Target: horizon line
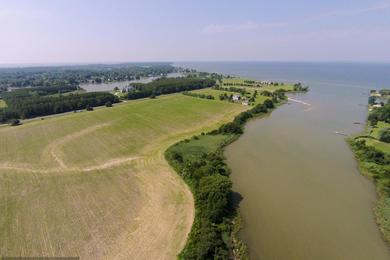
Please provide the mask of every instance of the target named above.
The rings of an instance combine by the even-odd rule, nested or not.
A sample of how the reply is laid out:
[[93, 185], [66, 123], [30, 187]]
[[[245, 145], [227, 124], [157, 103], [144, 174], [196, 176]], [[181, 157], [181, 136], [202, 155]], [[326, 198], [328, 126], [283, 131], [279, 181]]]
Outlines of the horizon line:
[[33, 62], [11, 63], [0, 63], [0, 69], [9, 68], [17, 68], [40, 67], [51, 67], [72, 66], [76, 66], [80, 65], [84, 66], [93, 65], [114, 65], [125, 64], [158, 63], [167, 63], [171, 64], [180, 63], [240, 63], [248, 62], [279, 63], [338, 63], [361, 64], [389, 64], [390, 66], [390, 61], [358, 60], [246, 60], [241, 60], [178, 60], [174, 61], [164, 60], [133, 61], [110, 61], [72, 62]]

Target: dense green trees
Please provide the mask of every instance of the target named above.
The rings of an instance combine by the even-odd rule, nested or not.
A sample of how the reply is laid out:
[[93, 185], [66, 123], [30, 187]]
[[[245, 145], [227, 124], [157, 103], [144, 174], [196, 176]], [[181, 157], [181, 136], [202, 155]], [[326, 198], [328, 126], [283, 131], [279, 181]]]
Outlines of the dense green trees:
[[214, 86], [213, 89], [218, 90], [232, 92], [241, 93], [239, 94], [243, 95], [247, 94], [247, 92], [245, 88], [230, 87], [228, 88], [218, 86]]
[[366, 145], [366, 140], [354, 139], [351, 143], [352, 146], [357, 153], [358, 157], [362, 158], [361, 159], [366, 161], [375, 163], [379, 165], [388, 165], [390, 164], [390, 160], [389, 156], [384, 153], [383, 152], [378, 150], [374, 147], [372, 146]]
[[265, 90], [263, 91], [261, 91], [260, 94], [264, 96], [271, 97], [272, 97], [272, 92]]
[[208, 99], [213, 100], [215, 99], [214, 96], [210, 95], [208, 95], [201, 93], [197, 93], [185, 91], [186, 92], [181, 93], [184, 95], [195, 97], [201, 98], [204, 99]]
[[368, 104], [370, 105], [374, 105], [376, 102], [376, 97], [374, 96], [370, 96], [368, 99]]
[[390, 143], [390, 128], [384, 128], [384, 129], [380, 131], [379, 136], [379, 140], [383, 142]]
[[12, 99], [29, 97], [34, 96], [44, 96], [56, 94], [61, 94], [70, 92], [75, 91], [79, 89], [79, 87], [75, 85], [65, 85], [61, 86], [53, 86], [43, 87], [25, 88], [17, 89], [10, 92], [4, 92], [0, 95], [5, 99]]
[[166, 155], [169, 162], [174, 166], [177, 171], [190, 185], [194, 194], [196, 209], [196, 214], [194, 223], [186, 246], [178, 258], [185, 259], [227, 259], [229, 255], [229, 248], [231, 245], [224, 240], [224, 235], [228, 224], [226, 218], [231, 212], [229, 201], [232, 184], [228, 177], [229, 171], [223, 160], [222, 151], [213, 152], [196, 157], [192, 156], [187, 157], [191, 159], [183, 160], [184, 155], [177, 152], [174, 146], [167, 150]]
[[274, 107], [274, 102], [272, 100], [268, 99], [267, 98], [264, 102], [265, 107], [269, 109], [275, 108]]
[[301, 83], [297, 83], [295, 84], [294, 85], [293, 90], [299, 92], [306, 92], [310, 89], [309, 88], [308, 86], [302, 86], [302, 84]]
[[6, 68], [0, 69], [0, 87], [39, 87], [71, 85], [76, 85], [90, 81], [98, 83], [105, 82], [131, 80], [145, 76], [158, 76], [177, 71], [175, 70], [177, 69], [168, 63], [125, 63], [121, 64], [115, 64], [103, 65], [105, 64], [69, 66], [47, 67], [12, 68]]
[[[84, 109], [88, 107], [92, 107], [105, 105], [108, 102], [115, 103], [119, 102], [119, 98], [109, 93], [100, 92], [80, 93], [75, 94], [71, 93], [64, 95], [55, 96], [45, 95], [43, 96], [35, 94], [37, 92], [31, 92], [34, 94], [27, 95], [20, 95], [19, 91], [12, 91], [3, 96], [8, 106], [0, 110], [0, 122], [4, 123], [12, 119], [16, 119], [22, 118], [22, 119], [61, 113], [75, 110]], [[25, 93], [25, 89], [22, 89], [21, 92]]]
[[376, 108], [370, 113], [368, 117], [368, 121], [370, 121], [371, 125], [377, 125], [375, 124], [379, 121], [383, 121], [389, 123], [390, 123], [390, 104], [387, 104], [382, 107], [378, 108]]
[[213, 86], [216, 82], [214, 80], [207, 78], [188, 78], [180, 77], [178, 78], [164, 78], [158, 79], [146, 84], [139, 83], [133, 85], [134, 89], [129, 91], [127, 94], [127, 99], [136, 99], [148, 97], [152, 95], [158, 96], [158, 95], [174, 93], [179, 92], [205, 88]]

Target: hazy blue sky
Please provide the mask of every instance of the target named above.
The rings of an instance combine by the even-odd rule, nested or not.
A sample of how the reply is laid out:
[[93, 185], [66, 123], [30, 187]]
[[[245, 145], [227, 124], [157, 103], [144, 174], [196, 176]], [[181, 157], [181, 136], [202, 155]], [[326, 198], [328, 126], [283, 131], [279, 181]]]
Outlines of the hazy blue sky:
[[180, 0], [105, 1], [93, 0], [57, 0], [37, 1], [0, 0], [0, 64], [11, 63], [95, 62], [152, 61], [229, 60], [274, 60], [315, 61], [319, 60], [368, 61], [390, 61], [390, 1], [372, 0], [335, 0], [321, 1], [299, 0], [293, 1], [283, 0], [264, 1]]

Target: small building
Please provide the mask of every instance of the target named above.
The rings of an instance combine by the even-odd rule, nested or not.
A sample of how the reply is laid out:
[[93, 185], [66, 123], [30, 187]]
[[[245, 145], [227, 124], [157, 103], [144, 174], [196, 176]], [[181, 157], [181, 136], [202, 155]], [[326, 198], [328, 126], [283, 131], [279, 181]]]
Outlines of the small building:
[[382, 104], [378, 103], [380, 104], [375, 104], [371, 107], [375, 108], [379, 108], [382, 107]]
[[263, 85], [273, 85], [273, 82], [271, 81], [261, 81], [260, 84]]
[[232, 96], [232, 100], [235, 101], [239, 101], [241, 98], [240, 94], [235, 94]]
[[242, 102], [242, 105], [247, 106], [249, 105], [249, 103], [248, 99], [244, 99]]
[[134, 87], [130, 85], [129, 86], [123, 87], [121, 92], [124, 93], [126, 93], [134, 89]]
[[376, 90], [372, 90], [370, 93], [370, 96], [379, 97], [381, 97], [382, 96], [380, 92]]

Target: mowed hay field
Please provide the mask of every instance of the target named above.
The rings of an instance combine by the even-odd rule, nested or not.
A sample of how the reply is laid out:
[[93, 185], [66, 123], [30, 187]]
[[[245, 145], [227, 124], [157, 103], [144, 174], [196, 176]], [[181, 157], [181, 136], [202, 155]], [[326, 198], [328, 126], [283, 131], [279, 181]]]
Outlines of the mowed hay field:
[[210, 130], [231, 119], [246, 108], [240, 105], [173, 94], [153, 99], [140, 100], [119, 104], [111, 108], [100, 108], [90, 112], [73, 113], [29, 121], [18, 127], [0, 126], [0, 256], [79, 256], [83, 259], [174, 259], [183, 247], [192, 224], [194, 213], [193, 199], [189, 189], [165, 161], [163, 153], [173, 143], [201, 132]]

